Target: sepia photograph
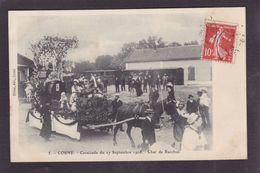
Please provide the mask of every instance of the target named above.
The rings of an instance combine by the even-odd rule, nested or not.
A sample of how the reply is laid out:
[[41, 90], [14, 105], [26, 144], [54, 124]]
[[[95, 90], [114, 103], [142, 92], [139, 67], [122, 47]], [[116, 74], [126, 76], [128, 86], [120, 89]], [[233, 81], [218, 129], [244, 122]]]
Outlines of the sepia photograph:
[[9, 30], [10, 98], [11, 162], [68, 161], [98, 161], [175, 160], [234, 159], [246, 159], [247, 155], [246, 140], [246, 103], [245, 8], [211, 8], [197, 9], [188, 9], [105, 10], [59, 11], [9, 11]]

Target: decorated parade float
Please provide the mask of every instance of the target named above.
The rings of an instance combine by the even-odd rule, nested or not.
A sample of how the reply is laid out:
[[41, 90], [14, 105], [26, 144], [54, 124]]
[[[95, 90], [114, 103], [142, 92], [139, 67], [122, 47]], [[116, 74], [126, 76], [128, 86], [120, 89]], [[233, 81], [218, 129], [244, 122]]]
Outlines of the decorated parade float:
[[[112, 113], [112, 100], [109, 100], [103, 92], [104, 90], [104, 86], [102, 81], [99, 76], [92, 74], [86, 76], [80, 75], [65, 75], [69, 70], [66, 69], [72, 64], [69, 64], [66, 58], [68, 50], [78, 47], [78, 42], [77, 38], [63, 38], [46, 36], [38, 42], [31, 45], [31, 49], [34, 55], [34, 59], [35, 69], [27, 83], [30, 87], [31, 99], [31, 107], [28, 111], [26, 122], [32, 127], [40, 129], [42, 128], [44, 119], [42, 111], [43, 107], [47, 110], [51, 117], [50, 125], [51, 127], [51, 131], [68, 136], [74, 139], [80, 140], [82, 130], [93, 130], [98, 129], [104, 131], [104, 130], [108, 131], [113, 126], [128, 122], [136, 119], [136, 115], [143, 115], [145, 107], [143, 103], [124, 103], [121, 107], [120, 114], [120, 118], [118, 114]], [[70, 76], [66, 80], [66, 76]], [[139, 118], [141, 121], [142, 117]]]
[[[65, 89], [64, 82], [55, 78], [50, 80], [45, 80], [41, 87], [36, 88], [33, 94], [32, 101], [32, 108], [28, 111], [27, 120], [32, 127], [41, 128], [42, 126], [42, 118], [40, 112], [41, 104], [39, 92], [43, 89], [47, 90], [48, 98], [50, 102], [49, 110], [51, 113], [51, 120], [52, 131], [58, 133], [63, 134], [75, 139], [80, 139], [80, 132], [84, 129], [98, 129], [105, 130], [107, 126], [103, 125], [111, 122], [110, 116], [111, 112], [111, 101], [106, 98], [97, 86], [93, 85], [88, 88], [89, 89], [83, 88], [78, 92], [76, 92], [69, 94]], [[104, 126], [99, 126], [101, 124]]]
[[[74, 77], [74, 85], [70, 88], [67, 87], [64, 77], [68, 65], [66, 57], [69, 50], [78, 47], [78, 41], [76, 37], [69, 38], [65, 38], [46, 36], [39, 41], [30, 46], [34, 56], [35, 69], [28, 82], [32, 86], [31, 93], [32, 96], [31, 101], [31, 108], [28, 112], [26, 120], [30, 126], [41, 129], [43, 119], [40, 111], [42, 107], [41, 92], [45, 90], [45, 95], [49, 104], [48, 108], [51, 114], [51, 123], [52, 131], [58, 133], [66, 135], [72, 138], [80, 140], [80, 133], [84, 127], [84, 129], [94, 129], [98, 128], [104, 130], [107, 126], [103, 124], [111, 123], [110, 112], [111, 106], [109, 106], [110, 102], [103, 93], [102, 82], [94, 75], [86, 77], [80, 77], [76, 79]], [[104, 126], [95, 126], [102, 124]]]

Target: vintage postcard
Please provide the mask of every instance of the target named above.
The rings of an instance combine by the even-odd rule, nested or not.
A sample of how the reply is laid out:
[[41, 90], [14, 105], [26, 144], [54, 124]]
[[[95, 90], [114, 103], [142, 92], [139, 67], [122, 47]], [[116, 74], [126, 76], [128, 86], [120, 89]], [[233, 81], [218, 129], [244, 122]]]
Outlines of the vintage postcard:
[[205, 160], [247, 159], [246, 66], [246, 19], [244, 6], [235, 8], [202, 8], [114, 10], [9, 11], [9, 50], [10, 120], [11, 162], [17, 162], [100, 161]]

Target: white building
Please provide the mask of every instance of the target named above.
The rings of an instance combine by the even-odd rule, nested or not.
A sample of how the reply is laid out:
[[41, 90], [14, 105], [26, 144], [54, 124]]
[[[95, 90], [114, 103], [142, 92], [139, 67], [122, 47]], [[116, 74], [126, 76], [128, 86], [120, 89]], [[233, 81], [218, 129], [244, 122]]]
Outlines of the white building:
[[201, 60], [201, 55], [202, 47], [197, 45], [194, 46], [186, 46], [172, 47], [153, 49], [137, 49], [127, 58], [125, 62], [127, 71], [157, 71], [158, 74], [163, 75], [163, 73], [167, 73], [169, 75], [173, 75], [178, 84], [182, 85], [199, 84], [210, 84], [212, 79], [212, 70], [211, 61]]

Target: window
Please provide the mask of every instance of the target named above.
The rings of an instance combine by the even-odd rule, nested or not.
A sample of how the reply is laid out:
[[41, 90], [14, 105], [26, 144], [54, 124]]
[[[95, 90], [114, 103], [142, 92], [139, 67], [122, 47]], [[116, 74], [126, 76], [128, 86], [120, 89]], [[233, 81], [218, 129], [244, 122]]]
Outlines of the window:
[[191, 81], [195, 80], [195, 67], [191, 66], [189, 67], [188, 68], [188, 80]]
[[24, 73], [24, 71], [18, 71], [18, 82], [25, 82], [26, 81], [26, 77]]
[[18, 73], [18, 82], [22, 81], [21, 80], [21, 76], [20, 78], [21, 75], [21, 72], [19, 70]]

